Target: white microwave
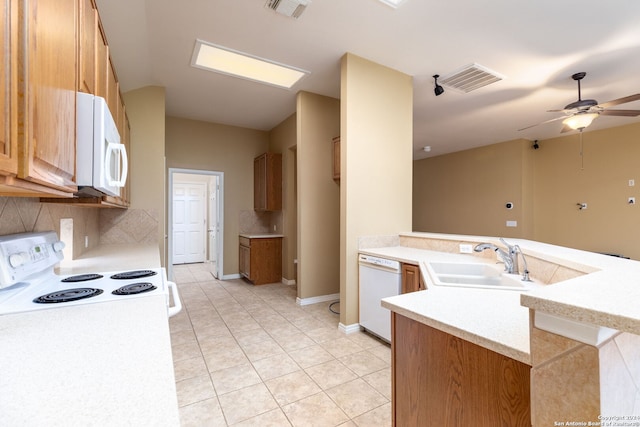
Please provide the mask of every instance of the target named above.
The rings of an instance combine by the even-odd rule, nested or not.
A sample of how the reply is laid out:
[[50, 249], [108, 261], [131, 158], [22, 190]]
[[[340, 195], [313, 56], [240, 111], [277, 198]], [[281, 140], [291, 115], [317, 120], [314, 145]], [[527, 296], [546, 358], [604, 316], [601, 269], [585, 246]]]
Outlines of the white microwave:
[[99, 196], [103, 195], [120, 196], [121, 188], [125, 185], [128, 169], [128, 162], [125, 147], [121, 142], [119, 133], [112, 115], [104, 98], [85, 93], [77, 92], [77, 137], [76, 160], [76, 180], [78, 187], [78, 196]]

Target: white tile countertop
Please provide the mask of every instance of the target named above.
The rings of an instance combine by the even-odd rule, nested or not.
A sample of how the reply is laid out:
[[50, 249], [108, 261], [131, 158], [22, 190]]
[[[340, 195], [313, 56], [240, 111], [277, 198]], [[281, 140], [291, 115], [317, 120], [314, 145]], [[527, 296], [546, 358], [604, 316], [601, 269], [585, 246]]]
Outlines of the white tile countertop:
[[[360, 253], [375, 255], [419, 265], [422, 274], [427, 284], [428, 290], [383, 299], [382, 305], [395, 312], [530, 365], [529, 336], [529, 308], [584, 323], [640, 334], [640, 262], [526, 240], [508, 238], [509, 244], [518, 244], [526, 255], [588, 273], [581, 276], [524, 291], [482, 289], [436, 286], [430, 283], [430, 278], [424, 265], [426, 260], [489, 262], [495, 261], [479, 256], [401, 246], [361, 249]], [[503, 247], [496, 237], [452, 235], [432, 233], [403, 233], [399, 237], [406, 237], [440, 241], [472, 243], [490, 242]], [[536, 271], [532, 270], [530, 275], [536, 279]]]
[[80, 274], [111, 271], [120, 271], [142, 269], [157, 268], [161, 268], [160, 254], [158, 244], [115, 244], [113, 245], [101, 245], [86, 252], [78, 258], [74, 260], [63, 260], [55, 270], [56, 274], [64, 275], [69, 274]]

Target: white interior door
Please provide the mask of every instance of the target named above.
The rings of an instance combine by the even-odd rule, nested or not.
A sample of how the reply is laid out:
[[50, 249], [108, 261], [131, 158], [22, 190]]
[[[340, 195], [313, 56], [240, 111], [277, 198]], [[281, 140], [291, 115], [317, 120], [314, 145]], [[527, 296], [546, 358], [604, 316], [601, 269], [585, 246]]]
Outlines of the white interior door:
[[174, 182], [173, 188], [173, 264], [196, 263], [205, 261], [206, 235], [205, 206], [206, 185], [202, 183]]

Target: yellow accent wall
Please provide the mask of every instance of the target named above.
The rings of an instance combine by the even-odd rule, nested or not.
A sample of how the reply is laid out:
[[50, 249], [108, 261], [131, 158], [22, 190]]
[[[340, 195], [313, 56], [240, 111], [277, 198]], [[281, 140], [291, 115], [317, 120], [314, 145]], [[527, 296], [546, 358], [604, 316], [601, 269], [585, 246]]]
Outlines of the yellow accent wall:
[[[414, 162], [413, 230], [452, 233], [521, 237], [584, 250], [622, 254], [640, 260], [640, 205], [628, 206], [628, 196], [640, 201], [640, 123], [601, 130], [583, 132], [583, 157], [580, 157], [580, 133], [539, 141], [540, 148], [534, 151], [531, 141], [516, 140], [420, 160]], [[506, 220], [518, 220], [518, 228], [506, 228]], [[509, 200], [516, 204], [511, 212], [503, 206]], [[578, 209], [577, 203], [587, 203], [587, 210]], [[637, 186], [629, 187], [629, 179], [635, 180]]]
[[411, 228], [412, 216], [412, 194], [413, 84], [412, 77], [352, 54], [345, 54], [341, 61], [341, 138], [340, 231], [340, 322], [345, 328], [358, 323], [358, 238], [364, 236], [391, 235]]

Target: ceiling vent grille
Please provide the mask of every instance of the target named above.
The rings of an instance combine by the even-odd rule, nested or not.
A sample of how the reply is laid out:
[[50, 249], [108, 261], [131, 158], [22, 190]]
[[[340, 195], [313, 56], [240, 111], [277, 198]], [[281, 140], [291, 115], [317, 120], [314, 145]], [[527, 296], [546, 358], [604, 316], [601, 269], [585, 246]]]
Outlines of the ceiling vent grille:
[[473, 63], [455, 72], [439, 78], [439, 83], [444, 86], [466, 93], [470, 92], [493, 83], [503, 80], [505, 77], [483, 66]]
[[265, 7], [283, 15], [297, 19], [304, 12], [306, 8], [311, 2], [311, 0], [267, 0]]

